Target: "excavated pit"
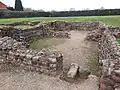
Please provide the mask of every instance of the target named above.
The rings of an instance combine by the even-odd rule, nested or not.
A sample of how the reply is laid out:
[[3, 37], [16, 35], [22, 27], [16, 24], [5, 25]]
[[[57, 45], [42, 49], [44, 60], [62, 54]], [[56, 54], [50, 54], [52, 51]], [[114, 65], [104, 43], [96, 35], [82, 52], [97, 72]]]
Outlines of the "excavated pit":
[[[35, 72], [26, 72], [20, 69], [19, 67], [17, 70], [12, 68], [10, 70], [6, 70], [6, 72], [1, 72], [0, 75], [1, 80], [0, 78], [1, 85], [0, 89], [3, 90], [9, 90], [7, 89], [16, 90], [28, 90], [32, 89], [37, 90], [37, 89], [44, 90], [80, 90], [98, 90], [98, 78], [96, 78], [84, 80], [81, 81], [81, 79], [77, 78], [77, 83], [75, 84], [70, 83], [63, 81], [59, 79], [59, 76], [55, 77], [51, 77], [43, 74], [38, 74]], [[71, 31], [71, 39], [67, 39], [63, 44], [57, 45], [52, 47], [52, 50], [57, 50], [62, 52], [64, 56], [64, 60], [63, 64], [64, 70], [69, 67], [71, 63], [78, 63], [80, 67], [81, 66], [85, 68], [87, 67], [88, 69], [88, 62], [90, 67], [89, 67], [92, 71], [93, 74], [96, 74], [97, 70], [98, 70], [96, 65], [98, 64], [94, 63], [96, 58], [94, 57], [97, 56], [97, 45], [95, 42], [91, 42], [87, 41], [84, 40], [88, 32], [89, 31]], [[92, 60], [93, 63], [91, 64], [89, 60]], [[2, 71], [4, 71], [3, 69]]]
[[[33, 28], [21, 30], [14, 27], [14, 30], [11, 29], [11, 27], [10, 27], [11, 31], [7, 26], [7, 29], [3, 29], [2, 27], [2, 37], [5, 36], [10, 36], [15, 39], [18, 41], [24, 41], [28, 43], [31, 38], [31, 37], [40, 36], [49, 38], [62, 37], [62, 43], [58, 42], [57, 44], [47, 45], [47, 48], [50, 48], [51, 51], [60, 51], [63, 55], [63, 68], [62, 70], [68, 69], [71, 63], [76, 63], [84, 68], [88, 68], [91, 70], [91, 74], [96, 75], [98, 75], [99, 71], [98, 64], [98, 46], [97, 42], [89, 41], [86, 40], [86, 37], [88, 33], [92, 30], [95, 30], [101, 27], [103, 25], [97, 22], [76, 22], [71, 24], [71, 22], [62, 22], [62, 23], [58, 21], [59, 22], [55, 22], [44, 24], [39, 24], [35, 26], [31, 26], [35, 28]], [[26, 71], [19, 67], [20, 68], [16, 68], [9, 66], [1, 66], [0, 81], [1, 83], [0, 90], [25, 90], [39, 90], [37, 89], [44, 90], [98, 90], [99, 86], [98, 87], [99, 82], [97, 77], [95, 76], [90, 76], [88, 79], [84, 80], [79, 79], [78, 78], [77, 83], [69, 83], [64, 81], [59, 78], [60, 74], [55, 77], [51, 77], [47, 75], [43, 74], [39, 74], [35, 72], [31, 72]], [[69, 34], [65, 32], [68, 31], [69, 31], [70, 35], [70, 37], [66, 39], [67, 38]], [[48, 28], [49, 25], [53, 25], [52, 26]], [[9, 32], [9, 33], [6, 31], [4, 30], [8, 30]], [[39, 51], [38, 47], [37, 50]], [[37, 45], [37, 40], [36, 43]], [[57, 66], [59, 63], [58, 61], [58, 63]], [[18, 32], [19, 30], [19, 34]]]

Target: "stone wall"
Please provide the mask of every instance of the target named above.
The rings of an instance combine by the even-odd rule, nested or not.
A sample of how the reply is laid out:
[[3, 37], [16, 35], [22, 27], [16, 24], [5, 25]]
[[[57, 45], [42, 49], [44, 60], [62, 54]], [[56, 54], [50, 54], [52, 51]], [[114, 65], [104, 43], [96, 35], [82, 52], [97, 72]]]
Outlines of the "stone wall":
[[72, 25], [71, 28], [73, 30], [80, 30], [85, 31], [83, 30], [87, 31], [91, 31], [96, 30], [104, 26], [105, 25], [101, 22], [72, 22], [71, 25]]
[[[61, 37], [59, 38], [63, 37], [61, 38], [66, 37], [64, 38], [68, 37], [67, 38], [69, 37], [69, 33], [66, 31], [76, 30], [80, 30], [84, 31], [85, 30], [90, 31], [98, 29], [102, 27], [103, 25], [103, 23], [99, 22], [72, 22], [58, 21], [55, 21], [51, 22], [39, 22], [41, 23], [35, 22], [20, 22], [8, 24], [6, 25], [7, 24], [0, 25], [0, 35], [1, 37], [8, 36], [13, 38], [19, 41], [25, 41], [23, 42], [31, 40], [32, 38], [36, 36], [45, 37]], [[33, 25], [32, 27], [25, 29], [20, 28], [16, 28], [13, 26], [18, 25], [20, 24], [21, 25]]]
[[[58, 21], [54, 21], [52, 22], [19, 22], [8, 24], [6, 24], [0, 25], [0, 37], [8, 36], [11, 37], [16, 40], [22, 42], [24, 42], [26, 46], [28, 46], [28, 42], [35, 37], [48, 37], [63, 38], [70, 38], [69, 33], [69, 31], [74, 30], [80, 30], [84, 31], [85, 30], [90, 31], [98, 29], [104, 25], [100, 22], [72, 22]], [[29, 25], [33, 27], [22, 29], [24, 28], [19, 28], [13, 27], [20, 24], [21, 25]]]
[[48, 25], [43, 23], [40, 23], [30, 28], [24, 29], [20, 28], [16, 28], [12, 26], [5, 26], [1, 25], [0, 28], [1, 32], [0, 30], [0, 35], [1, 37], [8, 36], [13, 38], [17, 40], [18, 41], [26, 42], [30, 41], [33, 37], [49, 37], [64, 38], [68, 38], [69, 37], [69, 33], [65, 31], [58, 31], [60, 30], [56, 31], [54, 29], [49, 27]]
[[99, 29], [95, 30], [94, 30], [88, 33], [85, 39], [91, 41], [93, 41], [98, 42], [100, 39], [102, 35], [101, 32], [101, 30]]
[[119, 32], [120, 31], [120, 27], [114, 26], [108, 26], [107, 28], [112, 32]]
[[15, 22], [4, 24], [0, 24], [0, 25], [11, 26], [24, 25], [28, 25], [33, 26], [38, 24], [39, 23], [41, 22], [39, 21], [32, 22], [34, 21], [30, 22], [31, 21], [20, 21], [22, 22], [17, 21], [19, 22]]
[[118, 27], [107, 26], [103, 26], [103, 27], [92, 31], [89, 33], [88, 34], [86, 38], [87, 40], [96, 41], [98, 42], [99, 50], [99, 59], [101, 71], [100, 84], [100, 90], [120, 90], [120, 44], [117, 42], [116, 37], [117, 36], [119, 36], [120, 30], [120, 28]]
[[102, 33], [102, 36], [100, 40], [99, 41], [99, 60], [101, 64], [102, 76], [101, 74], [100, 83], [100, 90], [120, 90], [120, 46], [116, 40], [116, 38], [115, 38], [113, 33], [108, 29], [110, 28], [106, 28]]
[[[61, 54], [57, 52], [55, 53], [53, 52], [48, 51], [44, 53], [41, 51], [39, 52], [27, 49], [24, 45], [26, 44], [20, 42], [21, 46], [19, 46], [17, 41], [22, 42], [26, 42], [30, 41], [33, 37], [69, 37], [69, 33], [68, 32], [72, 30], [92, 31], [93, 31], [102, 27], [103, 26], [105, 25], [100, 22], [72, 22], [58, 21], [54, 21], [52, 22], [38, 22], [34, 23], [30, 22], [23, 22], [22, 25], [29, 25], [33, 27], [31, 27], [26, 29], [18, 28], [13, 27], [22, 23], [16, 23], [5, 25], [0, 25], [1, 46], [3, 45], [0, 52], [1, 52], [2, 63], [6, 63], [11, 64], [15, 66], [20, 66], [27, 69], [32, 70], [34, 69], [34, 71], [42, 72], [46, 73], [46, 72], [51, 74], [53, 72], [55, 73], [60, 70], [57, 70], [62, 67], [62, 56], [58, 56]], [[14, 42], [12, 41], [16, 41], [15, 42], [16, 47], [12, 46], [14, 45]], [[6, 40], [6, 38], [10, 39], [8, 40]], [[19, 47], [17, 47], [18, 44]], [[55, 54], [57, 53], [57, 56]], [[9, 37], [5, 37], [6, 36], [7, 36]], [[5, 38], [5, 42], [4, 40]], [[12, 38], [9, 38], [10, 37]], [[52, 61], [54, 62], [51, 62]]]
[[107, 28], [113, 33], [115, 37], [120, 37], [120, 27], [110, 26]]
[[105, 25], [101, 22], [73, 22], [59, 21], [52, 21], [54, 22], [50, 22], [46, 23], [50, 26], [48, 27], [54, 28], [54, 30], [65, 31], [63, 30], [67, 31], [68, 29], [68, 31], [73, 30], [78, 30], [85, 31], [83, 30], [88, 31], [90, 31], [98, 29], [102, 27], [103, 26]]
[[57, 75], [58, 72], [62, 71], [63, 63], [63, 57], [61, 53], [59, 52], [52, 51], [44, 49], [38, 52], [39, 51], [35, 51], [25, 48], [24, 46], [21, 42], [17, 42], [17, 41], [9, 37], [3, 37], [5, 38], [0, 38], [0, 62], [1, 66], [3, 64], [13, 65], [13, 67], [20, 67], [24, 69], [24, 70], [35, 71], [39, 73], [42, 73], [50, 75]]
[[43, 22], [38, 22], [40, 21], [32, 22], [24, 21], [22, 22], [16, 22], [8, 24], [0, 24], [0, 25], [11, 26], [24, 25], [28, 25], [33, 26], [43, 24], [47, 26], [47, 28], [52, 29], [55, 31], [62, 31], [66, 30], [64, 31], [69, 30], [83, 30], [81, 31], [85, 30], [90, 31], [98, 29], [103, 26], [105, 25], [101, 22], [94, 22], [96, 21], [92, 22], [88, 21], [90, 22], [75, 22], [61, 21], [57, 21]]
[[[33, 27], [27, 29], [15, 28], [13, 24], [13, 26], [6, 25], [1, 25], [0, 28], [0, 36], [4, 38], [0, 38], [0, 63], [3, 64], [12, 64], [12, 65], [17, 67], [21, 67], [26, 70], [35, 71], [41, 73], [45, 73], [49, 75], [56, 75], [57, 73], [57, 71], [61, 71], [63, 66], [63, 56], [58, 52], [54, 52], [47, 50], [36, 51], [30, 50], [25, 47], [22, 42], [16, 42], [19, 41], [28, 41], [37, 36], [44, 37], [69, 37], [69, 35], [68, 31], [75, 30], [87, 31], [91, 31], [86, 38], [88, 40], [97, 41], [99, 44], [99, 60], [101, 67], [101, 72], [102, 70], [100, 81], [100, 90], [119, 90], [120, 88], [120, 46], [116, 40], [115, 36], [113, 35], [118, 35], [120, 30], [120, 28], [118, 27], [105, 26], [103, 23], [99, 22], [74, 22], [56, 21], [52, 21], [54, 22], [49, 22], [45, 23], [43, 22], [39, 23], [39, 22], [34, 23]], [[10, 37], [5, 37], [5, 36], [9, 36]]]

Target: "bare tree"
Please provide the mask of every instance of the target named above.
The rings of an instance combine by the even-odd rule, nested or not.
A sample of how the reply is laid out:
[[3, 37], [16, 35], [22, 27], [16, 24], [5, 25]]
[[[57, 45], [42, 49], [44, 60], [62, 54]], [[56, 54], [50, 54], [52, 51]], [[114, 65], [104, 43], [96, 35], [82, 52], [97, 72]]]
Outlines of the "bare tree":
[[75, 8], [70, 8], [69, 11], [75, 11]]
[[42, 12], [46, 12], [42, 9], [40, 9], [36, 11]]
[[104, 10], [106, 8], [102, 7], [101, 6], [100, 10]]

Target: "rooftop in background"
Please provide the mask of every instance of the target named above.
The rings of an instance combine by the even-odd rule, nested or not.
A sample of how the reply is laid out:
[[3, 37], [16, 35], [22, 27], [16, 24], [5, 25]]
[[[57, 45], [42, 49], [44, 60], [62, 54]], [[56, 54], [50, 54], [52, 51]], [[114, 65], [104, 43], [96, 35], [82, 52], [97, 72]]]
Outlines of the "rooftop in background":
[[7, 5], [6, 5], [0, 1], [0, 9], [6, 9], [7, 7]]

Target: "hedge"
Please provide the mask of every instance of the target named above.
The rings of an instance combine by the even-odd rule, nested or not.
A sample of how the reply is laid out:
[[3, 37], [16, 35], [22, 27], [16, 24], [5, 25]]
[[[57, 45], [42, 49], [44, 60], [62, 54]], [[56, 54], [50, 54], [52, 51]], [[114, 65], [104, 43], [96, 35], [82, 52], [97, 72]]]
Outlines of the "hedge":
[[12, 18], [27, 17], [60, 17], [75, 16], [98, 16], [113, 15], [120, 15], [120, 9], [105, 9], [103, 10], [91, 10], [77, 11], [66, 11], [52, 12], [45, 12], [33, 11], [29, 12], [23, 11], [0, 11], [0, 18]]

